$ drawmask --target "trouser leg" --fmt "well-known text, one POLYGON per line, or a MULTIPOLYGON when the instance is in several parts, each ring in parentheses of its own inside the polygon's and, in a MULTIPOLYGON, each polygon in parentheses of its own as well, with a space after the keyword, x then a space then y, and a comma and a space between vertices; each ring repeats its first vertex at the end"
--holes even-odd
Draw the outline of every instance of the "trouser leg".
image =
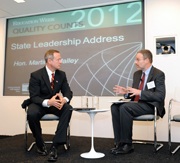
POLYGON ((114 128, 115 141, 118 142, 128 143, 132 143, 132 133, 133 121, 133 117, 134 117, 146 114, 153 114, 154 112, 154 107, 149 105, 146 103, 123 103, 125 104, 116 105, 112 105, 111 110, 112 114, 113 130, 114 128))
POLYGON ((28 108, 27 114, 27 118, 28 120, 29 126, 32 132, 34 137, 36 140, 37 147, 38 146, 40 147, 43 146, 44 142, 42 138, 42 131, 40 121, 41 117, 45 114, 45 111, 39 106, 35 104, 30 104, 28 108))
POLYGON ((56 144, 64 144, 66 142, 67 136, 67 128, 69 124, 71 118, 72 112, 72 110, 69 110, 72 108, 71 105, 67 104, 65 104, 62 109, 63 110, 58 111, 54 113, 55 115, 59 116, 59 120, 56 132, 55 131, 55 135, 53 139, 53 143, 56 144))
POLYGON ((119 109, 117 109, 121 106, 119 104, 117 105, 118 104, 114 104, 112 105, 111 106, 112 123, 113 125, 114 138, 115 144, 118 144, 120 141, 120 122, 119 109))

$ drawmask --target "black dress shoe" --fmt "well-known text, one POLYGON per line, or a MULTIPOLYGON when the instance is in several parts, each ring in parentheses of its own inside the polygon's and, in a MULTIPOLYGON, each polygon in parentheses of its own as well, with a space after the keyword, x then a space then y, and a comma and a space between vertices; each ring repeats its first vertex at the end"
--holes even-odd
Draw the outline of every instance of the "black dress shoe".
POLYGON ((122 154, 126 154, 130 153, 134 151, 134 146, 131 144, 124 144, 122 147, 118 148, 112 152, 114 155, 122 154))
POLYGON ((58 156, 57 153, 57 148, 53 146, 52 146, 50 151, 48 160, 49 162, 53 162, 57 161, 58 156))
POLYGON ((116 150, 120 149, 123 145, 123 143, 118 143, 120 144, 115 144, 115 147, 110 150, 111 154, 112 153, 116 150))
POLYGON ((38 147, 37 145, 37 152, 39 155, 46 156, 48 153, 45 145, 41 146, 43 147, 38 147))

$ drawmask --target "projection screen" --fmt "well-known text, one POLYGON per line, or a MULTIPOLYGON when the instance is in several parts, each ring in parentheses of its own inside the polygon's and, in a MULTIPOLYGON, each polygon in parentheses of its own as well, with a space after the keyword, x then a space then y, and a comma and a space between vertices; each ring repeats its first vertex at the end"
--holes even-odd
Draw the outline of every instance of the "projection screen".
POLYGON ((134 64, 135 55, 137 51, 143 48, 144 44, 143 1, 135 1, 126 3, 112 4, 64 11, 19 17, 9 18, 6 23, 6 42, 5 61, 4 84, 3 96, 25 96, 29 95, 28 88, 30 73, 44 66, 45 65, 44 56, 45 52, 50 49, 56 49, 60 51, 62 58, 62 64, 61 69, 66 72, 67 78, 74 95, 75 96, 80 96, 84 95, 91 96, 114 96, 113 87, 116 84, 124 86, 131 86, 133 72, 136 70, 134 64))

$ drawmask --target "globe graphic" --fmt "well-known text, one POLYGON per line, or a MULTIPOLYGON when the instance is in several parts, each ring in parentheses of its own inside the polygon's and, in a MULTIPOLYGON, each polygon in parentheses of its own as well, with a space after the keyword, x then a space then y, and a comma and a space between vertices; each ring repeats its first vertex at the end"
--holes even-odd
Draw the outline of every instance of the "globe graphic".
POLYGON ((88 96, 115 96, 113 89, 114 85, 120 85, 125 87, 127 86, 131 86, 132 84, 132 80, 133 74, 136 69, 134 62, 136 53, 141 49, 142 49, 142 42, 132 42, 134 43, 130 43, 113 46, 98 52, 99 53, 93 54, 79 66, 70 80, 70 83, 69 83, 75 94, 73 95, 88 96))

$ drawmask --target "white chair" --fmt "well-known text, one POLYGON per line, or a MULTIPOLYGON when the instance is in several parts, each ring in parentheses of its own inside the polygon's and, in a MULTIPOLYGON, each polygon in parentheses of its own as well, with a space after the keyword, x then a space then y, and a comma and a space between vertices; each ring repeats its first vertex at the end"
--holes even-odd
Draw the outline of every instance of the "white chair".
MULTIPOLYGON (((26 101, 25 99, 21 105, 24 110, 25 108, 26 115, 25 130, 25 149, 26 151, 30 151, 36 143, 37 142, 32 142, 30 146, 28 148, 28 123, 27 114, 28 106, 30 103, 30 99, 27 99, 26 101)), ((59 117, 55 115, 51 114, 48 114, 44 115, 41 119, 41 121, 59 121, 59 117)), ((67 131, 67 135, 66 144, 64 144, 65 151, 66 149, 67 151, 70 147, 70 126, 68 126, 67 131)), ((52 144, 52 141, 44 141, 45 144, 52 144)))
POLYGON ((175 154, 178 150, 180 147, 180 145, 178 145, 174 148, 172 150, 172 142, 171 138, 172 134, 171 130, 173 122, 175 124, 176 122, 180 122, 180 114, 178 114, 178 113, 180 102, 179 98, 180 94, 180 88, 179 86, 175 86, 174 88, 174 92, 173 99, 172 97, 169 101, 168 112, 168 139, 169 153, 171 154, 175 154))
POLYGON ((163 144, 162 143, 158 143, 157 140, 157 120, 161 117, 157 116, 157 109, 155 106, 155 109, 154 114, 149 114, 136 117, 134 117, 134 121, 153 121, 154 123, 154 141, 152 142, 148 141, 150 142, 146 141, 148 142, 144 141, 133 141, 133 143, 148 144, 154 145, 154 152, 156 152, 162 148, 163 146, 163 144))

